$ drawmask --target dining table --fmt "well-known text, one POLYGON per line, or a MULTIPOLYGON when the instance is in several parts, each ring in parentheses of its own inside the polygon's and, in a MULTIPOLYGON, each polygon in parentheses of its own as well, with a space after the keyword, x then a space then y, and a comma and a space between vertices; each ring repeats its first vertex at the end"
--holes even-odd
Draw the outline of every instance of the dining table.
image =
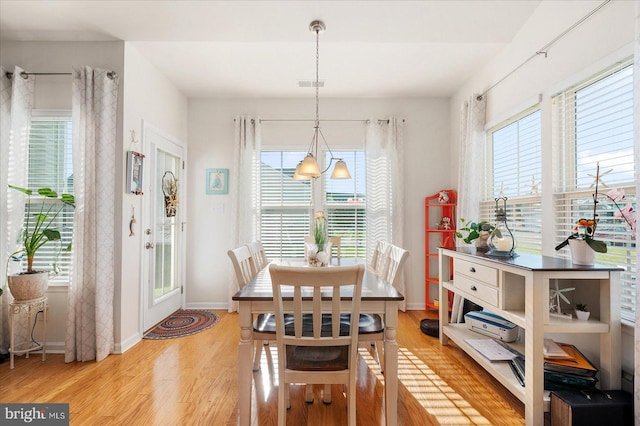
MULTIPOLYGON (((404 296, 395 288, 367 266, 363 278, 361 298, 361 313, 378 314, 384 317, 384 410, 387 426, 397 425, 398 365, 398 357, 397 328, 399 303, 404 300, 404 296)), ((234 295, 231 299, 238 302, 240 337, 238 356, 239 418, 239 425, 251 425, 252 389, 252 360, 254 344, 253 333, 253 317, 257 314, 274 312, 273 291, 268 265, 234 295)), ((290 266, 306 266, 310 268, 303 259, 279 259, 269 262, 290 266)), ((346 259, 334 259, 328 267, 364 263, 362 259, 346 259)), ((348 312, 351 307, 351 295, 341 293, 343 311, 348 312)), ((291 305, 292 295, 283 291, 283 301, 285 310, 291 305)))

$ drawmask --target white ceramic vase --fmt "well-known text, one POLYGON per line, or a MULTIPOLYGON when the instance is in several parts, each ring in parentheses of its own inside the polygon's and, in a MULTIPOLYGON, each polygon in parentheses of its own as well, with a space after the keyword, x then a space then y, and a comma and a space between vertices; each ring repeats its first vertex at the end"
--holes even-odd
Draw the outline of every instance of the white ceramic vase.
POLYGON ((10 291, 15 300, 21 301, 37 299, 45 296, 48 285, 49 271, 41 271, 43 272, 23 273, 15 275, 11 275, 7 277, 10 291))
POLYGON ((579 265, 587 265, 585 266, 593 265, 595 260, 595 251, 588 245, 586 241, 577 239, 570 239, 568 242, 570 247, 572 263, 579 265))
POLYGON ((575 310, 576 317, 580 320, 588 320, 589 316, 590 316, 590 312, 586 311, 583 311, 575 310))

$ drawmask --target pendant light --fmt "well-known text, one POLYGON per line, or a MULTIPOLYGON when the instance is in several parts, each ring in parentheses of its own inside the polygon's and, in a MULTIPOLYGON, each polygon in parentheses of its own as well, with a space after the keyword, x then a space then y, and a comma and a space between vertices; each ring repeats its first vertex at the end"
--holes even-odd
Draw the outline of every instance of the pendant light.
POLYGON ((316 103, 316 115, 313 136, 306 157, 297 165, 293 179, 295 180, 316 179, 329 170, 335 159, 336 163, 334 169, 331 175, 331 179, 350 179, 351 177, 346 164, 343 159, 334 157, 332 152, 328 145, 320 128, 319 119, 319 33, 325 30, 326 27, 323 21, 315 20, 310 23, 309 29, 316 33, 316 80, 315 85, 316 93, 315 97, 316 103), (325 170, 321 171, 317 162, 318 146, 321 138, 331 156, 329 164, 325 170))

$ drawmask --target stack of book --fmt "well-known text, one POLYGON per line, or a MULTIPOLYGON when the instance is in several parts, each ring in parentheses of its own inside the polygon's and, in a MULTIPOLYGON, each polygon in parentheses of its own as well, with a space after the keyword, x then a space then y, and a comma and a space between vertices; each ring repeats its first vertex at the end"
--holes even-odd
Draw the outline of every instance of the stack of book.
MULTIPOLYGON (((545 341, 544 380, 544 388, 547 390, 586 390, 593 389, 598 381, 596 377, 598 370, 576 347, 570 344, 550 342, 545 341)), ((510 361, 514 374, 523 387, 525 384, 525 358, 520 354, 510 361)))

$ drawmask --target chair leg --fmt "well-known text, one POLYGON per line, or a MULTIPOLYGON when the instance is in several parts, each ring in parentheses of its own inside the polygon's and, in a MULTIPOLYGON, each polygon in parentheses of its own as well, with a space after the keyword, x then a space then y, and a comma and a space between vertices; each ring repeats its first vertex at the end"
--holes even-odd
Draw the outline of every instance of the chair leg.
POLYGON ((380 365, 381 369, 381 373, 385 372, 384 371, 384 361, 383 346, 383 342, 379 341, 375 341, 375 346, 379 365, 380 365))
POLYGON ((313 390, 313 386, 310 384, 306 384, 305 391, 305 402, 308 403, 313 403, 314 401, 313 390))
POLYGON ((280 380, 278 386, 278 426, 284 426, 286 422, 286 413, 288 402, 287 404, 288 398, 288 392, 286 392, 288 385, 283 383, 282 380, 284 377, 283 373, 278 376, 280 380))
POLYGON ((259 341, 257 341, 253 344, 255 344, 255 351, 253 359, 253 364, 252 369, 254 372, 259 371, 260 367, 260 361, 262 349, 262 346, 259 341))
POLYGON ((324 387, 323 403, 326 404, 330 404, 332 403, 331 392, 331 385, 329 384, 325 384, 324 387))
POLYGON ((348 386, 347 392, 348 400, 348 426, 356 426, 356 390, 355 379, 350 379, 348 386))

